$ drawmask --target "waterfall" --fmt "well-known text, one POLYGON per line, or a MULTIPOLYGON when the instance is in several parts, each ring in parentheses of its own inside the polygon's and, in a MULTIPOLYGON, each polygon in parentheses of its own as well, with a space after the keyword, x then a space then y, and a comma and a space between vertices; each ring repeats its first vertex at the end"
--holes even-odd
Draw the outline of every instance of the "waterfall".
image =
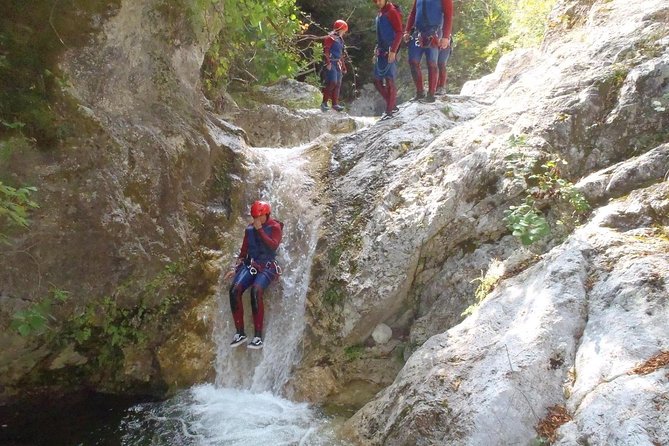
MULTIPOLYGON (((271 202, 272 217, 284 222, 283 236, 277 259, 283 271, 278 281, 271 285, 264 295, 265 316, 263 349, 252 350, 242 346, 232 349, 229 344, 235 330, 230 312, 228 292, 230 284, 220 281, 217 294, 220 307, 215 327, 215 336, 217 347, 216 379, 214 384, 196 386, 164 402, 143 404, 134 407, 121 425, 122 445, 131 446, 149 444, 199 446, 244 446, 262 444, 282 445, 333 446, 345 444, 335 433, 330 419, 308 404, 289 401, 282 396, 282 389, 289 379, 293 367, 299 362, 305 326, 305 306, 312 262, 315 252, 322 212, 316 200, 316 185, 309 173, 311 160, 320 156, 323 145, 317 143, 293 148, 247 148, 245 154, 248 173, 246 201, 249 205, 259 199, 271 202)), ((249 217, 242 214, 228 239, 235 244, 234 255, 238 253, 249 217)), ((248 290, 243 297, 246 332, 253 334, 248 290)), ((232 255, 226 261, 233 261, 232 255)))
MULTIPOLYGON (((234 329, 230 314, 228 293, 229 283, 220 283, 218 295, 221 307, 215 336, 218 347, 216 386, 247 389, 256 392, 268 391, 278 395, 289 378, 292 367, 299 361, 301 342, 305 325, 305 301, 322 212, 315 203, 315 185, 308 173, 308 152, 314 150, 313 145, 293 148, 249 148, 248 165, 250 190, 247 194, 248 204, 257 199, 268 201, 272 207, 272 218, 281 220, 284 224, 282 242, 277 255, 278 262, 283 270, 279 280, 271 285, 264 297, 265 312, 264 349, 250 350, 243 346, 232 349, 229 345, 234 329)), ((248 290, 243 297, 246 332, 252 334, 251 311, 248 290)), ((248 216, 239 227, 237 244, 241 245, 244 228, 248 222, 248 216)))

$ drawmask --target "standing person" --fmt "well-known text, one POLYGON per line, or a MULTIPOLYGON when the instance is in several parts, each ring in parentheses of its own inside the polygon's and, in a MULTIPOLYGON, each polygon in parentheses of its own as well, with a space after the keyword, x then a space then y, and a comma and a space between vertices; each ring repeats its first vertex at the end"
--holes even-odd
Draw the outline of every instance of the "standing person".
POLYGON ((230 345, 235 348, 248 340, 244 330, 244 313, 242 299, 242 295, 247 288, 251 287, 251 304, 255 334, 253 340, 248 344, 248 348, 259 349, 263 347, 263 319, 264 315, 263 294, 267 288, 280 274, 280 269, 276 262, 276 252, 281 242, 283 225, 280 221, 270 218, 271 208, 269 202, 256 201, 251 205, 250 213, 253 220, 246 228, 240 252, 235 265, 233 269, 225 274, 224 280, 228 280, 234 276, 229 292, 230 305, 236 332, 230 345))
POLYGON ((381 119, 389 119, 399 110, 396 106, 397 100, 397 88, 395 84, 395 79, 397 75, 397 68, 396 61, 397 53, 402 37, 402 21, 400 13, 397 7, 386 0, 373 0, 379 11, 376 18, 376 26, 377 42, 374 59, 374 84, 386 103, 385 113, 381 119))
POLYGON ((331 101, 333 110, 341 111, 345 108, 338 103, 340 89, 343 75, 346 71, 344 60, 344 43, 343 36, 348 30, 348 24, 343 20, 336 20, 333 26, 333 31, 326 36, 323 46, 325 62, 325 85, 322 90, 323 96, 322 103, 320 109, 325 112, 329 110, 328 101, 331 101))
POLYGON ((446 87, 448 80, 448 76, 446 66, 452 52, 452 38, 450 38, 448 47, 444 49, 440 49, 438 59, 438 80, 435 93, 437 95, 441 95, 446 93, 446 87))
POLYGON ((434 102, 438 76, 437 66, 439 54, 439 49, 449 48, 452 27, 453 7, 453 0, 415 0, 408 18, 404 34, 404 41, 412 41, 409 47, 409 63, 412 75, 416 88, 416 95, 413 100, 424 99, 425 102, 434 102), (426 56, 428 71, 428 93, 425 95, 420 64, 423 54, 426 56))

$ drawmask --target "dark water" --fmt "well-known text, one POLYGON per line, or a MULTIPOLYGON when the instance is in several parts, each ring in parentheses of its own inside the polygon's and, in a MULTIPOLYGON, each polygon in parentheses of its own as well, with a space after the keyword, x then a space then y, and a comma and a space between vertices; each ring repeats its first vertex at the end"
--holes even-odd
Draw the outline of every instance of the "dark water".
POLYGON ((143 399, 124 397, 95 393, 80 393, 75 395, 71 395, 12 406, 0 406, 0 445, 5 446, 119 446, 122 442, 119 427, 129 408, 147 400, 143 399))
POLYGON ((12 407, 0 407, 0 445, 5 446, 112 446, 278 446, 344 446, 349 444, 338 436, 335 429, 343 421, 305 403, 296 403, 267 392, 253 393, 247 390, 220 388, 208 384, 192 387, 165 401, 149 401, 98 394, 82 394, 12 407))

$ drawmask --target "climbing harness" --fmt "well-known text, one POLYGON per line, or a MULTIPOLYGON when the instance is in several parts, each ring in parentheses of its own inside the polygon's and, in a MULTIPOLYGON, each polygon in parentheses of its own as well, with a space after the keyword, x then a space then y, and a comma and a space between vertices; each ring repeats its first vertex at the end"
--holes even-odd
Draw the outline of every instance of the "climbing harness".
MULTIPOLYGON (((388 72, 392 67, 392 63, 387 61, 385 68, 382 69, 379 65, 379 57, 387 57, 390 51, 383 51, 377 48, 375 51, 374 62, 376 71, 380 77, 385 77, 388 72)), ((398 55, 396 55, 396 63, 398 59, 398 55)))
POLYGON ((277 260, 271 261, 267 261, 264 267, 253 259, 252 258, 250 262, 247 266, 251 275, 256 275, 266 269, 274 266, 274 269, 279 276, 282 275, 282 270, 276 261, 277 260))

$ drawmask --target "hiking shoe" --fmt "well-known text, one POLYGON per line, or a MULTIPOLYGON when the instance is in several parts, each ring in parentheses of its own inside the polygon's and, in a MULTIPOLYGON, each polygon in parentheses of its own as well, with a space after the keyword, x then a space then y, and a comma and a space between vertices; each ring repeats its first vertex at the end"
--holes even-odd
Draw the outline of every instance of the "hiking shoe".
POLYGON ((233 348, 237 347, 243 343, 247 341, 247 336, 243 334, 237 333, 233 336, 233 339, 230 345, 233 348))
POLYGON ((440 96, 446 94, 446 90, 445 87, 438 87, 435 92, 435 96, 440 96))
POLYGON ((249 349, 262 349, 263 347, 263 342, 262 338, 256 336, 253 339, 247 346, 249 349))
POLYGON ((338 112, 340 112, 344 110, 344 106, 338 104, 334 104, 332 107, 332 109, 338 112))
POLYGON ((421 91, 422 92, 417 92, 416 95, 410 100, 413 102, 421 100, 425 98, 425 93, 421 91))
POLYGON ((429 103, 434 103, 436 99, 434 94, 429 94, 420 102, 429 103))
POLYGON ((321 111, 326 112, 331 108, 326 104, 328 103, 321 103, 320 107, 321 111))

